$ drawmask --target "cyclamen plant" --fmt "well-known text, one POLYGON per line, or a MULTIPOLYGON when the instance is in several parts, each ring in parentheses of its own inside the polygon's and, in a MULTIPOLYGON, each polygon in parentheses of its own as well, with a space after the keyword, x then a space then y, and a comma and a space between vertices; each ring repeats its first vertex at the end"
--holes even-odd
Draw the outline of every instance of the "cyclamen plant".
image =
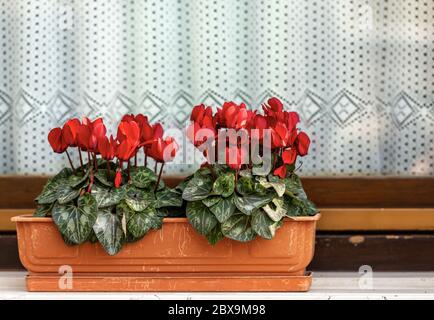
POLYGON ((298 113, 285 111, 282 102, 276 98, 272 98, 262 106, 263 114, 248 109, 244 103, 238 105, 233 102, 225 102, 214 114, 211 108, 200 105, 193 108, 190 119, 191 123, 187 131, 188 138, 202 151, 207 160, 195 174, 186 179, 182 187, 183 191, 182 197, 187 203, 186 214, 193 227, 213 245, 225 237, 239 241, 249 241, 258 236, 271 240, 285 217, 316 215, 317 210, 314 204, 308 200, 296 171, 295 164, 298 156, 303 157, 308 153, 310 142, 308 135, 297 128, 300 119, 298 113), (225 135, 229 130, 236 135, 235 140, 225 135), (246 152, 245 146, 249 150, 257 150, 258 154, 246 152), (265 163, 268 150, 270 164, 265 163))
POLYGON ((124 115, 118 127, 116 137, 106 137, 106 128, 101 118, 92 121, 85 117, 81 122, 77 119, 69 119, 62 128, 53 128, 47 136, 54 153, 66 153, 70 167, 62 170, 47 182, 41 194, 36 198, 37 206, 34 216, 51 216, 67 244, 74 245, 88 241, 95 242, 99 241, 108 254, 113 255, 120 251, 124 243, 139 240, 151 229, 161 228, 163 218, 171 207, 180 207, 182 203, 181 190, 167 188, 161 179, 164 163, 172 160, 175 156, 178 146, 172 137, 163 138, 164 131, 160 123, 151 125, 145 115, 124 115), (75 167, 70 155, 71 150, 78 152, 80 165, 75 167), (141 149, 144 153, 144 164, 140 167, 137 162, 137 154, 141 149), (148 169, 148 156, 155 160, 155 170, 148 169), (160 163, 159 173, 157 174, 157 163, 160 163), (82 159, 87 157, 87 163, 82 159))

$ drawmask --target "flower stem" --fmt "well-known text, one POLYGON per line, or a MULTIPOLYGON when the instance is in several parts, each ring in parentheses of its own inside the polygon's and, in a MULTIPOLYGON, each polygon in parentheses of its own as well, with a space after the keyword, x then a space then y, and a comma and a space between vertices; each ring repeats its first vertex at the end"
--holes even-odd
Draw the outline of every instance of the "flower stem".
POLYGON ((157 171, 157 161, 155 161, 154 172, 156 175, 157 171))
POLYGON ((137 167, 137 152, 135 155, 134 162, 134 166, 137 167))
POLYGON ((154 194, 157 190, 159 185, 163 170, 164 165, 164 161, 161 165, 158 177, 156 184, 154 188, 154 194))
POLYGON ((76 174, 76 172, 71 159, 69 154, 67 150, 66 151, 67 157, 69 162, 74 174, 76 174))
POLYGON ((80 164, 83 171, 84 173, 84 169, 82 155, 80 147, 77 147, 79 154, 80 164))
POLYGON ((97 172, 98 169, 97 158, 96 153, 93 153, 93 157, 94 167, 97 172))
POLYGON ((130 163, 130 159, 128 160, 127 171, 128 176, 128 180, 129 182, 131 178, 130 175, 130 168, 131 164, 130 163))

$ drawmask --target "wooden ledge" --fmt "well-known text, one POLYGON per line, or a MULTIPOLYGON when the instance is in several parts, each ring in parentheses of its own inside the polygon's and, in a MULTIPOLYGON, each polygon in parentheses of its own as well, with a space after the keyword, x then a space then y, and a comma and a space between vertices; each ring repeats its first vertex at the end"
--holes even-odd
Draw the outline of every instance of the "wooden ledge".
MULTIPOLYGON (((434 231, 434 208, 320 208, 321 218, 318 222, 318 231, 349 231, 353 230, 358 231, 409 231, 434 231)), ((0 231, 15 231, 15 223, 10 221, 12 217, 20 215, 32 214, 34 209, 0 209, 0 231)))

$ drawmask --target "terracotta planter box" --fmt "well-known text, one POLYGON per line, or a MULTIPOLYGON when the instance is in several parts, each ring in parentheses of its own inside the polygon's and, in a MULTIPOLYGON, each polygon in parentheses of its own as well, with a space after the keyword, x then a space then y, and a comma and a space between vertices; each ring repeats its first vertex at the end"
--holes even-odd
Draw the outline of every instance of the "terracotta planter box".
POLYGON ((226 239, 222 240, 215 246, 209 245, 205 238, 196 233, 185 218, 165 218, 162 229, 150 232, 142 239, 134 243, 125 245, 121 252, 114 256, 107 255, 99 244, 86 243, 78 246, 66 246, 51 218, 37 218, 29 216, 19 216, 11 219, 17 223, 17 230, 20 260, 28 271, 27 284, 28 291, 308 291, 311 284, 311 274, 304 271, 314 255, 316 221, 321 217, 318 213, 315 217, 300 217, 293 219, 286 219, 273 240, 257 239, 248 243, 242 243, 226 239))

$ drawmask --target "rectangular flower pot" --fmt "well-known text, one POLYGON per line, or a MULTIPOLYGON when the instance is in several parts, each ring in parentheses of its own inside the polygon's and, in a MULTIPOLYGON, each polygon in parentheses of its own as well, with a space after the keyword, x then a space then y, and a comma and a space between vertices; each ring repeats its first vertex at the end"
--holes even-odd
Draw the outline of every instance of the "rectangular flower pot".
POLYGON ((28 291, 308 291, 311 284, 311 275, 305 271, 313 256, 314 251, 316 222, 321 215, 310 217, 298 217, 291 219, 286 219, 273 240, 259 238, 247 243, 224 239, 214 246, 208 244, 207 240, 193 229, 186 218, 165 218, 162 229, 150 231, 146 236, 137 242, 127 244, 116 256, 108 256, 99 244, 86 243, 75 246, 66 245, 51 218, 43 218, 27 216, 18 216, 11 219, 17 223, 17 232, 20 260, 28 271, 27 284, 28 291))

